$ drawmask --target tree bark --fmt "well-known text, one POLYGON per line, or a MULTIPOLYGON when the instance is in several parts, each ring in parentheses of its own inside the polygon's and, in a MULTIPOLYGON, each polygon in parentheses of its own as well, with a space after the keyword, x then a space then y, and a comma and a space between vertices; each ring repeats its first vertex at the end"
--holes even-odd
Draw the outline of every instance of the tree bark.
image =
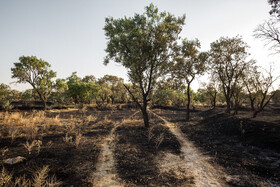
POLYGON ((140 109, 142 113, 144 123, 145 127, 149 128, 149 116, 147 110, 147 98, 144 94, 143 97, 143 107, 134 96, 133 94, 128 87, 124 84, 123 84, 124 86, 132 97, 132 98, 137 105, 140 109))
POLYGON ((186 117, 186 121, 189 121, 190 119, 190 86, 188 83, 187 90, 187 102, 186 117))
POLYGON ((216 92, 213 99, 213 109, 215 109, 216 105, 216 94, 217 96, 216 92))
POLYGON ((258 113, 260 112, 258 111, 254 111, 253 114, 252 118, 256 118, 258 113))
POLYGON ((227 96, 226 99, 227 106, 226 113, 230 114, 230 112, 231 106, 230 108, 231 104, 230 100, 227 96))
POLYGON ((47 108, 47 102, 45 101, 43 101, 43 109, 46 110, 47 108))
POLYGON ((251 111, 255 111, 254 102, 255 99, 250 98, 251 110, 251 111))
POLYGON ((143 106, 142 110, 141 108, 143 118, 144 124, 146 128, 149 128, 149 116, 147 110, 147 106, 143 106))

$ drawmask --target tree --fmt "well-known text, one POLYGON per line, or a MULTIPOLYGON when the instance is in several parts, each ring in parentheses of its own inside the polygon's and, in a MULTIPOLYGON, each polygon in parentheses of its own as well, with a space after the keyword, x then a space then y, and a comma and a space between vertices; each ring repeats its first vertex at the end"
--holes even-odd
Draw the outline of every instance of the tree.
POLYGON ((271 93, 274 94, 274 97, 273 96, 272 101, 276 104, 280 104, 280 90, 279 89, 271 93), (274 92, 275 92, 276 93, 274 93, 274 92))
POLYGON ((41 59, 39 59, 35 56, 22 56, 19 58, 19 62, 14 63, 15 68, 11 68, 12 74, 12 78, 16 78, 18 83, 29 83, 37 94, 38 94, 40 98, 43 103, 44 111, 47 107, 47 105, 46 105, 48 98, 51 94, 54 83, 52 80, 56 75, 55 71, 50 70, 51 65, 47 62, 41 59))
POLYGON ((279 77, 274 78, 272 74, 272 69, 271 66, 269 71, 266 71, 266 75, 264 72, 258 72, 257 70, 253 77, 251 77, 252 86, 248 88, 251 88, 250 93, 254 93, 254 104, 253 109, 254 109, 253 113, 253 117, 254 119, 257 115, 259 113, 264 110, 264 109, 268 104, 274 96, 276 93, 277 92, 273 92, 269 93, 270 89, 274 88, 273 87, 273 84, 279 77))
POLYGON ((216 75, 212 75, 211 74, 209 83, 205 84, 207 97, 209 98, 212 108, 215 109, 216 107, 218 93, 219 89, 219 85, 218 81, 215 80, 218 79, 214 76, 216 75))
POLYGON ((243 42, 241 38, 237 36, 238 37, 230 38, 226 37, 222 37, 218 40, 212 43, 211 44, 211 48, 209 54, 210 56, 209 61, 212 72, 214 74, 217 76, 217 81, 220 82, 223 93, 226 100, 227 106, 226 112, 230 114, 231 103, 235 88, 239 83, 242 75, 247 65, 246 59, 248 55, 247 50, 247 43, 243 42))
POLYGON ((250 103, 251 111, 255 111, 255 103, 257 96, 256 90, 258 82, 258 80, 257 80, 260 75, 260 72, 258 71, 258 67, 254 65, 255 63, 255 61, 253 61, 253 64, 249 66, 247 66, 246 71, 246 75, 245 73, 242 77, 243 81, 243 84, 247 93, 246 93, 250 101, 250 103))
POLYGON ((35 93, 34 95, 34 90, 32 89, 28 89, 26 90, 22 93, 21 98, 23 101, 31 101, 31 100, 36 98, 35 93))
POLYGON ((187 122, 190 118, 190 106, 191 102, 190 87, 191 83, 192 83, 196 76, 201 75, 204 73, 206 66, 205 66, 208 54, 203 52, 199 53, 198 48, 200 48, 200 44, 198 40, 190 41, 184 39, 181 46, 179 47, 179 51, 178 55, 175 59, 173 66, 171 67, 171 71, 172 77, 183 85, 186 85, 187 89, 187 101, 186 118, 187 122))
POLYGON ((99 89, 99 85, 96 84, 92 81, 87 82, 83 82, 81 78, 77 76, 77 72, 73 72, 71 76, 67 78, 68 91, 68 95, 74 100, 75 104, 79 104, 90 103, 96 96, 100 88, 99 89))
POLYGON ((116 76, 110 75, 105 75, 97 81, 101 87, 108 87, 111 91, 110 95, 109 96, 112 103, 113 104, 117 102, 119 102, 123 101, 124 96, 126 93, 125 89, 123 85, 124 83, 123 79, 116 76))
POLYGON ((107 55, 104 62, 106 65, 111 60, 121 64, 128 70, 128 77, 132 84, 139 88, 141 92, 141 98, 135 97, 128 87, 126 88, 142 112, 145 127, 149 127, 149 116, 147 110, 148 102, 150 98, 152 90, 157 81, 165 72, 166 67, 174 55, 174 49, 177 44, 176 42, 184 24, 185 16, 177 18, 169 13, 165 12, 159 13, 158 8, 151 4, 145 8, 146 12, 142 15, 136 14, 132 17, 127 17, 118 19, 106 18, 106 23, 104 28, 106 37, 108 41, 106 51, 107 55))
POLYGON ((268 2, 271 6, 271 10, 269 11, 270 15, 273 15, 274 14, 278 17, 280 17, 280 0, 268 0, 268 2))
POLYGON ((271 18, 263 23, 263 24, 258 25, 258 26, 254 31, 254 37, 258 39, 263 39, 261 40, 265 41, 265 46, 269 46, 269 49, 275 51, 275 53, 279 53, 280 51, 280 30, 279 32, 280 27, 279 18, 273 17, 271 18))
POLYGON ((82 80, 82 82, 88 83, 91 82, 96 82, 96 79, 94 75, 86 75, 82 80))
POLYGON ((1 83, 0 86, 0 104, 1 108, 5 109, 3 110, 8 110, 12 109, 12 106, 10 104, 13 97, 12 91, 10 87, 11 86, 9 86, 5 84, 1 83))
POLYGON ((56 102, 61 103, 65 103, 67 102, 67 98, 68 86, 65 79, 56 79, 56 81, 54 87, 54 91, 52 95, 52 97, 56 102))

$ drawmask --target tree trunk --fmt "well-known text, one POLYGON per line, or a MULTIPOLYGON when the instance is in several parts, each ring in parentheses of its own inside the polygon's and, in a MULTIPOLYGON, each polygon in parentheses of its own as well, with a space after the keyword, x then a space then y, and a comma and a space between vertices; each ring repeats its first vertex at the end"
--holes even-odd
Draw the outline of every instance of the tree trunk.
POLYGON ((45 101, 43 101, 43 109, 46 110, 47 108, 47 102, 45 101))
POLYGON ((147 108, 142 108, 141 110, 142 112, 144 124, 146 128, 149 128, 149 116, 147 110, 147 108))
POLYGON ((144 122, 145 127, 149 128, 149 116, 147 110, 147 96, 143 95, 143 106, 141 106, 141 105, 134 96, 133 94, 128 87, 124 84, 123 84, 126 89, 127 89, 129 93, 132 97, 134 101, 141 110, 144 122))
POLYGON ((187 102, 186 117, 186 121, 189 121, 190 119, 190 85, 188 85, 187 88, 187 102))
POLYGON ((230 114, 231 104, 230 100, 231 99, 227 98, 226 99, 227 106, 226 113, 230 114))
POLYGON ((251 111, 255 111, 254 103, 254 99, 251 99, 250 97, 251 110, 251 111))
POLYGON ((251 117, 256 118, 258 113, 260 112, 256 110, 256 111, 253 112, 253 116, 251 117))
POLYGON ((216 105, 216 95, 213 100, 213 109, 215 109, 216 105))
POLYGON ((235 106, 234 115, 237 115, 238 113, 239 107, 239 103, 235 103, 235 106))

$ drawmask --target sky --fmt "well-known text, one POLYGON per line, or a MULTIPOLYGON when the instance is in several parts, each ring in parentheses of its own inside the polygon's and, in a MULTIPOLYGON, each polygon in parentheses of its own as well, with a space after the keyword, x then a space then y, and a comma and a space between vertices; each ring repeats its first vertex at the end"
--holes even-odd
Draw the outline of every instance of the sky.
MULTIPOLYGON (((0 83, 8 84, 13 88, 21 91, 30 88, 28 84, 14 84, 16 80, 11 78, 11 70, 14 62, 18 62, 19 56, 36 56, 43 59, 51 64, 51 69, 57 72, 57 78, 66 78, 76 71, 78 76, 93 75, 98 78, 106 74, 116 75, 123 78, 127 81, 127 71, 119 64, 112 62, 108 66, 103 65, 103 60, 106 55, 105 50, 107 41, 103 29, 106 17, 121 18, 125 16, 130 17, 137 13, 141 14, 144 13, 144 7, 152 3, 158 7, 160 11, 166 11, 171 13, 176 16, 186 15, 185 25, 181 34, 183 38, 193 39, 197 38, 201 43, 201 50, 206 51, 210 49, 210 44, 223 36, 233 37, 238 35, 242 36, 243 40, 250 46, 249 50, 251 54, 250 58, 256 59, 259 65, 266 67, 270 62, 274 62, 275 68, 279 76, 279 62, 277 62, 279 56, 271 55, 271 51, 264 47, 264 42, 253 38, 253 30, 265 20, 269 18, 269 13, 270 7, 266 0, 171 0, 104 0, 100 1, 94 0, 0 0, 0 83)), ((195 90, 200 87, 200 83, 208 79, 204 77, 194 83, 192 88, 195 90)))

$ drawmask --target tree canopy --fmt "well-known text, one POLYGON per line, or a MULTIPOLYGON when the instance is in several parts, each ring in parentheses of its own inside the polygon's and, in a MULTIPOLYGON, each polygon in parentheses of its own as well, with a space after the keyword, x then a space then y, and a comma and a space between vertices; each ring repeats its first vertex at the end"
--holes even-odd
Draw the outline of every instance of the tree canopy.
POLYGON ((127 17, 116 19, 110 17, 105 19, 105 26, 104 28, 106 37, 108 41, 106 51, 107 55, 104 62, 106 65, 111 60, 121 64, 128 70, 128 76, 131 82, 141 90, 142 99, 134 98, 135 101, 140 108, 143 115, 145 126, 149 127, 147 108, 148 97, 150 96, 151 91, 157 80, 164 72, 165 68, 175 54, 173 49, 176 47, 178 38, 184 24, 185 16, 179 17, 178 18, 166 12, 159 12, 157 7, 151 4, 145 8, 145 13, 141 15, 136 13, 133 17, 127 17))
POLYGON ((12 78, 16 78, 18 83, 29 83, 37 93, 44 104, 44 109, 46 109, 46 103, 48 99, 48 98, 51 94, 54 83, 52 80, 56 76, 56 72, 50 70, 51 65, 47 62, 41 59, 39 59, 35 56, 22 56, 19 58, 19 62, 14 63, 14 68, 11 68, 12 74, 12 78))

